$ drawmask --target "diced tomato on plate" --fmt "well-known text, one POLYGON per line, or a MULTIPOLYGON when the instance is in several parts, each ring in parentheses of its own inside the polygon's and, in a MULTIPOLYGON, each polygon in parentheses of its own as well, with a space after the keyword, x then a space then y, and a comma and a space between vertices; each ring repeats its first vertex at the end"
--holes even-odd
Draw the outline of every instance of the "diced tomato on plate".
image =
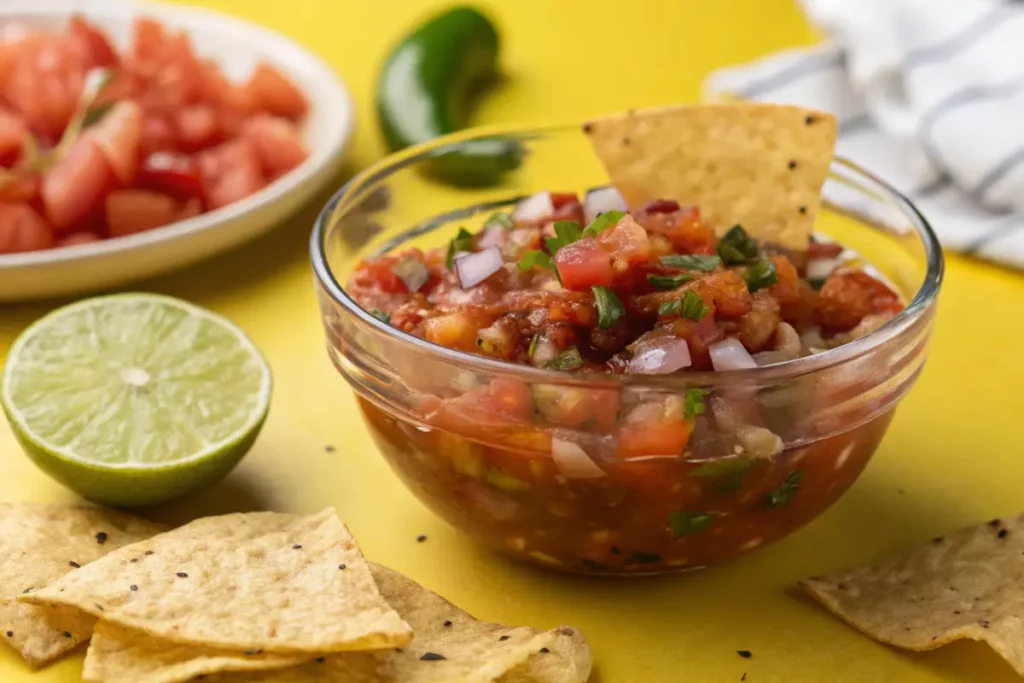
POLYGON ((106 156, 91 136, 81 138, 74 144, 66 157, 44 175, 41 190, 41 194, 48 218, 57 232, 62 234, 71 231, 75 224, 86 219, 101 208, 103 196, 115 185, 115 178, 106 156))
POLYGON ((167 195, 146 190, 118 190, 113 192, 106 198, 105 209, 107 226, 111 237, 118 237, 142 232, 173 223, 179 219, 185 207, 180 201, 167 195))
POLYGON ((51 228, 41 216, 26 203, 14 203, 0 202, 0 254, 6 254, 32 251, 50 248, 54 243, 54 237, 51 228))
POLYGON ((308 154, 296 127, 290 120, 259 114, 248 122, 243 131, 243 137, 252 144, 263 171, 267 177, 276 178, 295 168, 305 160, 308 154))
POLYGON ((245 198, 263 188, 267 181, 263 174, 257 154, 251 143, 241 138, 199 153, 198 159, 208 206, 211 210, 225 206, 245 198))
POLYGON ((298 119, 305 115, 308 108, 308 101, 296 85, 277 69, 267 64, 259 64, 254 69, 246 85, 246 89, 251 102, 262 111, 278 116, 294 119, 298 119))
POLYGON ((559 276, 564 287, 573 290, 588 290, 593 286, 611 286, 613 279, 613 273, 610 256, 593 238, 586 238, 572 243, 559 249, 554 258, 559 276))

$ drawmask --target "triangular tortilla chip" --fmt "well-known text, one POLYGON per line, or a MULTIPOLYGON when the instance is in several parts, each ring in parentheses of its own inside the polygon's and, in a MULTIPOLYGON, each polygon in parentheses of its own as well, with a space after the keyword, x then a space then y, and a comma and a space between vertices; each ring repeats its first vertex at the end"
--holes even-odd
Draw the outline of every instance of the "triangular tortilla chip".
POLYGON ((307 517, 265 512, 208 517, 110 554, 87 567, 20 599, 35 604, 75 606, 109 622, 174 642, 234 651, 291 654, 332 652, 402 646, 411 639, 411 630, 381 597, 357 544, 331 509, 307 517))
POLYGON ((119 512, 83 506, 24 502, 0 503, 0 598, 0 634, 33 666, 42 666, 90 638, 95 618, 72 607, 50 607, 19 603, 16 598, 20 594, 40 589, 54 580, 115 550, 165 531, 166 527, 119 512))
POLYGON ((698 206, 703 219, 720 235, 738 223, 757 239, 805 251, 820 204, 821 189, 829 170, 836 137, 836 121, 832 115, 795 106, 748 103, 688 105, 633 111, 589 121, 583 127, 612 182, 633 209, 655 199, 674 199, 684 206, 698 206))
MULTIPOLYGON (((308 683, 314 681, 344 681, 348 683, 442 683, 506 681, 512 683, 531 681, 538 683, 580 683, 588 678, 591 665, 590 650, 581 632, 567 627, 545 632, 530 628, 515 628, 476 620, 441 597, 390 569, 370 564, 381 594, 415 630, 415 638, 407 647, 368 653, 346 653, 319 657, 302 666, 276 672, 223 674, 203 679, 208 682, 308 683)), ((142 680, 152 683, 178 683, 198 674, 278 666, 281 661, 257 662, 252 658, 200 649, 176 648, 165 650, 166 643, 136 632, 108 628, 101 623, 86 658, 84 679, 114 683, 131 683, 142 680)))
POLYGON ((813 598, 852 626, 881 642, 916 651, 931 650, 958 639, 985 641, 1024 676, 1024 516, 1006 520, 996 520, 933 539, 925 545, 902 556, 840 574, 804 580, 801 585, 813 598))

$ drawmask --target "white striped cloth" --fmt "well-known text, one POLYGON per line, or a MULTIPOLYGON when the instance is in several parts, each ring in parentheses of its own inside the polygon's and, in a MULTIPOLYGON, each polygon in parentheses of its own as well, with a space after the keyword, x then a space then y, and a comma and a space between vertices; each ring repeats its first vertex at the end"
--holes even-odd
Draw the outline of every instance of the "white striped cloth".
POLYGON ((752 63, 712 73, 704 86, 709 95, 728 94, 751 100, 804 105, 834 112, 840 121, 837 154, 848 158, 884 179, 908 196, 927 218, 946 247, 1024 269, 1024 0, 800 0, 810 20, 828 35, 826 42, 814 48, 787 50, 752 63))

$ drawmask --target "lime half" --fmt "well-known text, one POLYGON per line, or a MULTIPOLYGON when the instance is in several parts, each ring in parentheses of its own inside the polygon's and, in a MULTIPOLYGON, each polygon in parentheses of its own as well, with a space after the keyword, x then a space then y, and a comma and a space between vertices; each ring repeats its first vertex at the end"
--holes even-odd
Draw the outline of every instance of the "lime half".
POLYGON ((272 385, 269 367, 250 339, 233 323, 211 312, 170 297, 147 294, 126 294, 91 298, 56 310, 26 329, 11 348, 3 371, 0 400, 15 434, 33 460, 47 473, 88 499, 111 505, 149 505, 186 493, 220 479, 245 455, 259 432, 268 411, 272 385))

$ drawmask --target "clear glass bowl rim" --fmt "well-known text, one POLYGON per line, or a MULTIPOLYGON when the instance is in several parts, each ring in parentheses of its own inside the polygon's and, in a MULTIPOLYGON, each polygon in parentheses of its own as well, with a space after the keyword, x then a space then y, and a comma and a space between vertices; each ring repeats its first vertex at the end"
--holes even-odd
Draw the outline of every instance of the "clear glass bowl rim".
MULTIPOLYGON (((510 376, 536 383, 606 387, 615 386, 668 390, 696 386, 705 387, 775 383, 834 367, 868 354, 901 334, 929 312, 938 296, 944 272, 943 252, 937 237, 927 220, 910 200, 883 180, 846 159, 836 156, 831 163, 874 183, 910 222, 923 242, 927 264, 923 283, 904 310, 880 328, 856 340, 824 352, 781 363, 744 370, 690 372, 674 375, 651 375, 596 373, 570 373, 511 363, 439 346, 386 324, 361 308, 345 291, 344 286, 336 279, 327 259, 325 244, 333 217, 346 196, 367 184, 382 180, 392 173, 421 162, 471 140, 510 136, 534 138, 580 130, 578 124, 544 126, 533 125, 477 127, 416 145, 386 157, 356 174, 331 197, 316 220, 310 241, 310 255, 315 278, 334 302, 366 327, 393 338, 412 351, 474 371, 493 375, 510 376)), ((857 221, 868 222, 863 216, 851 216, 857 221)), ((830 207, 840 212, 845 211, 840 207, 830 207)))

